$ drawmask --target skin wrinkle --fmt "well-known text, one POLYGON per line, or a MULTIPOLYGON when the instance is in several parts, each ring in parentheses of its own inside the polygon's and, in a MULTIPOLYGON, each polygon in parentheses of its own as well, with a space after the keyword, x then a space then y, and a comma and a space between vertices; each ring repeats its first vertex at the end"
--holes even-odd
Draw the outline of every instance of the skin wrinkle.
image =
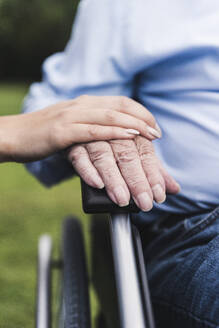
POLYGON ((127 149, 125 150, 117 151, 115 152, 116 160, 117 163, 122 164, 129 165, 134 164, 135 161, 136 163, 136 158, 138 155, 137 151, 136 151, 132 149, 128 150, 127 149))
POLYGON ((112 162, 111 149, 106 143, 106 145, 102 144, 95 143, 91 146, 92 145, 87 145, 86 147, 89 152, 89 154, 90 158, 93 163, 94 164, 99 166, 103 162, 109 161, 112 162))
MULTIPOLYGON (((96 187, 103 187, 104 184, 112 200, 112 192, 116 186, 122 186, 126 193, 128 200, 131 194, 135 198, 142 193, 146 192, 151 200, 156 200, 161 201, 165 199, 165 190, 175 193, 179 190, 174 180, 172 180, 157 158, 153 148, 153 144, 143 137, 139 136, 132 140, 112 140, 109 142, 102 141, 86 143, 81 146, 86 150, 84 154, 77 153, 73 165, 80 176, 90 185, 96 187), (155 194, 157 190, 154 186, 160 184, 164 194, 164 198, 159 192, 159 199, 155 194), (79 159, 82 155, 84 159, 79 159)), ((78 146, 79 145, 73 147, 73 149, 78 146)))
POLYGON ((137 157, 138 159, 138 153, 134 142, 130 143, 129 143, 126 141, 118 140, 120 141, 115 140, 117 141, 112 141, 110 142, 112 146, 113 152, 117 163, 126 165, 129 164, 129 165, 133 163, 134 160, 135 162, 137 157))
POLYGON ((113 151, 122 175, 127 183, 130 191, 133 196, 136 197, 142 193, 147 192, 151 200, 153 200, 153 196, 144 173, 135 143, 133 142, 129 143, 128 141, 111 141, 113 151))
POLYGON ((83 146, 82 144, 77 146, 73 148, 72 149, 71 153, 70 151, 68 157, 71 162, 75 164, 75 161, 76 163, 78 159, 79 161, 86 153, 86 149, 85 151, 84 144, 83 146))
POLYGON ((166 189, 165 184, 165 180, 160 169, 160 165, 159 161, 156 156, 154 150, 151 143, 146 139, 141 137, 137 137, 136 140, 137 147, 144 171, 147 177, 149 183, 154 194, 154 198, 160 202, 161 200, 161 202, 165 200, 165 193, 166 189), (160 184, 161 188, 159 186, 160 184), (158 190, 159 187, 159 192, 158 190))
POLYGON ((156 189, 151 189, 158 184, 162 185, 164 196, 166 189, 175 192, 179 191, 175 183, 169 176, 157 158, 153 148, 152 142, 143 137, 139 136, 132 140, 112 140, 108 142, 104 141, 91 142, 83 145, 86 151, 87 157, 80 161, 80 153, 75 161, 74 165, 77 171, 87 183, 93 186, 97 184, 96 180, 101 178, 111 199, 112 192, 116 186, 122 186, 126 193, 128 200, 131 194, 135 199, 144 192, 146 192, 151 200, 156 200, 154 193, 156 189), (91 172, 91 167, 93 168, 92 173, 91 172), (86 166, 88 172, 86 173, 86 166))
POLYGON ((129 192, 125 183, 125 182, 121 176, 120 178, 120 173, 115 161, 115 159, 113 155, 112 149, 109 143, 101 142, 94 142, 96 143, 87 144, 86 147, 89 154, 90 159, 92 163, 97 170, 104 181, 107 191, 113 192, 115 186, 119 186, 120 185, 124 190, 127 197, 127 201, 129 200, 130 196, 129 192))
POLYGON ((90 163, 89 155, 85 147, 85 144, 81 144, 71 148, 68 153, 68 158, 71 162, 73 166, 80 176, 90 185, 97 188, 103 188, 104 184, 98 172, 91 162, 90 163))

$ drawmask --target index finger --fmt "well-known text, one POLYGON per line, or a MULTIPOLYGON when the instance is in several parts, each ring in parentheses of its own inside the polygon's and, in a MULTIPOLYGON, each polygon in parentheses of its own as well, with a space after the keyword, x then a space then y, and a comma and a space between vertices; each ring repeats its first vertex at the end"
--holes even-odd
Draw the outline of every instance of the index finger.
POLYGON ((147 108, 142 105, 136 101, 128 97, 124 96, 82 96, 76 99, 81 102, 86 106, 89 106, 89 108, 100 108, 110 109, 128 114, 133 116, 144 121, 150 126, 158 131, 161 136, 161 131, 154 117, 147 108))
POLYGON ((153 206, 153 195, 151 189, 144 171, 142 167, 137 148, 134 141, 128 140, 116 140, 110 142, 119 168, 124 179, 137 206, 144 211, 149 211, 153 206))

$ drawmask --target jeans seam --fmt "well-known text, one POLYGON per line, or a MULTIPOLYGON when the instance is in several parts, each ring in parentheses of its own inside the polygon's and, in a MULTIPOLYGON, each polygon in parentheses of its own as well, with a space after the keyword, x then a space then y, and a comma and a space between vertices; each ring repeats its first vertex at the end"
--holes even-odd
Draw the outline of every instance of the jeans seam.
POLYGON ((152 297, 152 302, 162 306, 166 306, 170 308, 171 308, 171 310, 175 312, 190 318, 191 319, 199 323, 204 327, 213 328, 218 328, 219 326, 214 322, 210 320, 203 319, 199 317, 190 311, 183 308, 175 304, 171 304, 164 300, 155 298, 152 297))
POLYGON ((181 235, 180 239, 184 240, 186 238, 194 235, 202 231, 209 225, 217 219, 217 215, 219 214, 219 207, 216 208, 216 209, 207 216, 208 217, 204 219, 203 222, 198 222, 200 223, 196 226, 195 226, 190 230, 186 232, 182 235, 181 235))

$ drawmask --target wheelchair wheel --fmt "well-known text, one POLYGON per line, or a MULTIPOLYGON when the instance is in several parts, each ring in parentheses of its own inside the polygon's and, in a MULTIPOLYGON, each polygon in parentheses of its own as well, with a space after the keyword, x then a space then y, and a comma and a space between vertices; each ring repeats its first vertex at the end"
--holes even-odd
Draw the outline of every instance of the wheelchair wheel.
POLYGON ((90 312, 88 278, 85 255, 84 244, 81 226, 78 220, 72 217, 65 219, 63 226, 62 245, 63 272, 62 287, 62 304, 60 326, 67 328, 91 328, 90 312))

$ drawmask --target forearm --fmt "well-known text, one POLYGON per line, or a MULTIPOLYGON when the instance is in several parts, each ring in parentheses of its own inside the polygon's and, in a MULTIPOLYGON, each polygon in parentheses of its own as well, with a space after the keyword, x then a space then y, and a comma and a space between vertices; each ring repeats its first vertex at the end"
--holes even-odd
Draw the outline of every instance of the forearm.
POLYGON ((8 116, 0 117, 0 163, 13 161, 13 156, 12 156, 15 146, 13 134, 13 123, 16 119, 16 115, 10 115, 12 116, 8 116))

